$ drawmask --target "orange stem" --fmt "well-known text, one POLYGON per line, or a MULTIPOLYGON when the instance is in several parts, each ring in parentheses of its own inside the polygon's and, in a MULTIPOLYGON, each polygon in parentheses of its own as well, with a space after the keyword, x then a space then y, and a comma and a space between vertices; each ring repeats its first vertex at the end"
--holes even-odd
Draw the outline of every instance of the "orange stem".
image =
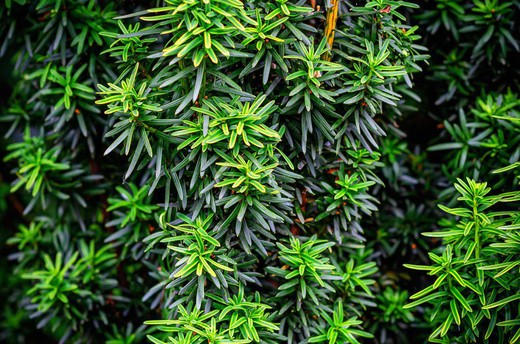
MULTIPOLYGON (((334 40, 334 31, 336 28, 336 24, 338 15, 339 7, 340 0, 331 0, 331 7, 328 8, 326 15, 326 23, 324 35, 327 41, 329 48, 332 49, 334 40)), ((330 51, 325 57, 326 60, 330 60, 331 55, 330 51)))

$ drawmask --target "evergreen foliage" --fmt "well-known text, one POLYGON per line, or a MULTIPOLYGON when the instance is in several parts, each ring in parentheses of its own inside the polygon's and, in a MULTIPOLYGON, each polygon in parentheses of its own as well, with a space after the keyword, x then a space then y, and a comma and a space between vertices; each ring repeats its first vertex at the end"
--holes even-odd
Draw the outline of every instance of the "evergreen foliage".
POLYGON ((520 133, 518 1, 479 0, 375 1, 325 0, 170 0, 158 1, 44 0, 0 0, 0 57, 3 82, 0 100, 0 127, 3 138, 0 189, 2 305, 0 312, 0 342, 227 344, 232 343, 515 343, 520 341, 520 211, 520 133))

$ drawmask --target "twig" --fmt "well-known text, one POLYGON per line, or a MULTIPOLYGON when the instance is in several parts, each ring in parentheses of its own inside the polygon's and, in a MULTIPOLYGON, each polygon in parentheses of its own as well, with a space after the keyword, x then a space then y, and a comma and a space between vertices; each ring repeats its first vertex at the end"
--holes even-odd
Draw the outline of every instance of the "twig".
MULTIPOLYGON (((332 49, 333 44, 334 40, 334 32, 336 28, 336 24, 338 15, 339 7, 340 0, 331 0, 331 6, 327 9, 326 18, 326 22, 324 35, 327 41, 329 49, 332 49)), ((331 57, 330 51, 324 57, 325 60, 329 61, 331 57)))

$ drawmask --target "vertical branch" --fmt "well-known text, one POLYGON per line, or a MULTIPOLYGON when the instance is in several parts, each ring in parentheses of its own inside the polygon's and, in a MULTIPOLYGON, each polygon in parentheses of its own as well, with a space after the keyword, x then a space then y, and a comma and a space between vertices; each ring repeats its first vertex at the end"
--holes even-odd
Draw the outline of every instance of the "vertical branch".
MULTIPOLYGON (((334 40, 334 31, 336 28, 336 24, 338 15, 339 7, 340 0, 330 0, 331 6, 327 9, 324 36, 326 38, 329 49, 332 49, 333 44, 334 40)), ((325 55, 324 59, 329 61, 331 56, 330 52, 325 55)))

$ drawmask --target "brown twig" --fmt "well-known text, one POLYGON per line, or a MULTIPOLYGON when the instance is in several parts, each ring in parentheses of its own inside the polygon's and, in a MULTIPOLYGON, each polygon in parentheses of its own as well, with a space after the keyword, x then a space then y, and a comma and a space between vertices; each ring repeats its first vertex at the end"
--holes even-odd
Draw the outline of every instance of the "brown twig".
MULTIPOLYGON (((338 15, 339 7, 340 0, 331 0, 331 6, 327 9, 326 18, 325 30, 324 35, 327 41, 329 47, 331 50, 333 45, 334 39, 334 32, 336 28, 336 24, 338 15)), ((331 56, 330 52, 325 55, 325 60, 330 60, 331 56)))

